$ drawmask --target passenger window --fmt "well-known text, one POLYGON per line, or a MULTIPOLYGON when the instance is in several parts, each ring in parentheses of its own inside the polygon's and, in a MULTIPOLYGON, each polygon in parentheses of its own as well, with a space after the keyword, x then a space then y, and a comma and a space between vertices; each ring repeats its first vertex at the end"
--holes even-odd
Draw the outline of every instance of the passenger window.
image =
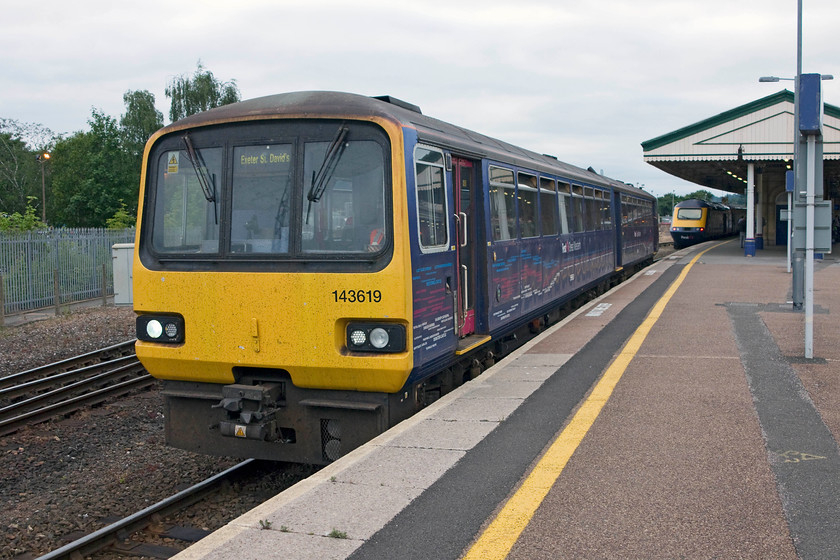
POLYGON ((587 231, 596 231, 600 229, 600 211, 596 204, 594 196, 594 189, 587 187, 584 190, 585 196, 586 220, 587 231))
POLYGON ((612 228, 611 207, 611 193, 608 191, 601 191, 602 201, 601 200, 602 228, 608 230, 612 228))
POLYGON ((551 179, 541 178, 539 194, 540 202, 540 213, 541 231, 543 236, 554 235, 558 234, 556 213, 557 203, 557 195, 555 182, 551 179))
POLYGON ((491 166, 489 170, 490 178, 490 201, 492 236, 494 241, 511 240, 516 234, 516 215, 515 184, 513 170, 491 166))
POLYGON ((585 219, 586 209, 585 199, 583 197, 583 187, 576 185, 572 187, 573 225, 573 232, 582 232, 586 231, 585 219))
POLYGON ((558 188, 559 199, 558 201, 560 234, 567 234, 571 232, 570 224, 572 213, 572 200, 570 194, 570 185, 566 183, 559 183, 558 188))
POLYGON ((438 150, 418 146, 415 150, 417 215, 420 244, 422 250, 441 250, 448 247, 448 211, 445 193, 444 164, 443 154, 438 150))
POLYGON ((603 201, 602 191, 595 189, 593 195, 594 193, 593 208, 593 212, 595 224, 595 229, 599 231, 604 229, 602 209, 603 201))
POLYGON ((621 208, 622 226, 628 225, 630 220, 630 198, 626 195, 621 195, 621 208))
POLYGON ((537 210, 538 200, 537 179, 535 176, 522 173, 518 173, 518 194, 519 218, 520 234, 522 238, 527 238, 539 236, 539 224, 537 220, 537 210))

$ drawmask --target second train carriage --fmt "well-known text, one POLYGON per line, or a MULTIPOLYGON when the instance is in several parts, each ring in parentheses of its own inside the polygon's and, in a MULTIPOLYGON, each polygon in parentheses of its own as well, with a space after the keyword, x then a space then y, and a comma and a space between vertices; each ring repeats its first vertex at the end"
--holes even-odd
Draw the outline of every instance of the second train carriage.
POLYGON ((633 187, 423 115, 417 107, 397 100, 328 92, 303 92, 272 96, 225 106, 178 121, 156 133, 148 143, 144 159, 134 272, 134 294, 138 328, 137 354, 151 374, 162 380, 168 443, 203 453, 316 463, 332 461, 406 417, 491 363, 517 329, 540 324, 573 298, 650 261, 658 246, 654 197, 633 187))

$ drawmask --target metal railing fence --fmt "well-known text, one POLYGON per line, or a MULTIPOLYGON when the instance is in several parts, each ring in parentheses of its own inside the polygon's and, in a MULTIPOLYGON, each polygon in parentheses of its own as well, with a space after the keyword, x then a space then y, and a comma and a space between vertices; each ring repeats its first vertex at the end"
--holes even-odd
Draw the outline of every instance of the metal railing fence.
POLYGON ((0 232, 0 317, 47 307, 58 307, 69 303, 113 295, 113 262, 111 249, 114 244, 134 242, 135 229, 120 230, 98 229, 57 229, 19 233, 0 232))

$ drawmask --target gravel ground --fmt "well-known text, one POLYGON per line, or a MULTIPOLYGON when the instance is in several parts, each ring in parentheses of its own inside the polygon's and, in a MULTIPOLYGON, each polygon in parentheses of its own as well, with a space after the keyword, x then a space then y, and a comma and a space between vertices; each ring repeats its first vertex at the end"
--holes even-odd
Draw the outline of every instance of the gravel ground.
POLYGON ((76 312, 45 320, 28 323, 17 327, 0 328, 0 377, 28 369, 99 349, 109 345, 123 342, 135 338, 134 313, 130 308, 109 306, 80 309, 76 312))
MULTIPOLYGON (((238 463, 239 459, 202 456, 164 446, 162 399, 154 388, 78 414, 69 418, 40 424, 0 438, 0 507, 3 513, 0 522, 0 559, 15 558, 19 560, 34 558, 141 509, 238 463)), ((100 307, 12 328, 0 328, 0 376, 53 362, 134 338, 134 313, 128 308, 100 307)), ((200 516, 190 515, 193 526, 212 531, 313 471, 306 467, 269 469, 263 479, 247 487, 238 487, 218 498, 200 516)))

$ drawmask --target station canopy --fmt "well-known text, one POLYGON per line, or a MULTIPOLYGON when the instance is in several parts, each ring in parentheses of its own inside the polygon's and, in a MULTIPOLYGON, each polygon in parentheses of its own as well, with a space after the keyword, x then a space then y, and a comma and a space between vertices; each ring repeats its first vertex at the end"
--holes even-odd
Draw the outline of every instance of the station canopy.
MULTIPOLYGON (((794 107, 794 93, 784 90, 642 143, 644 161, 674 176, 706 187, 733 193, 744 193, 747 186, 747 163, 756 163, 756 172, 764 175, 770 182, 783 185, 785 172, 792 166, 795 124, 794 107)), ((827 194, 840 192, 840 108, 825 103, 823 124, 824 178, 827 194)))

